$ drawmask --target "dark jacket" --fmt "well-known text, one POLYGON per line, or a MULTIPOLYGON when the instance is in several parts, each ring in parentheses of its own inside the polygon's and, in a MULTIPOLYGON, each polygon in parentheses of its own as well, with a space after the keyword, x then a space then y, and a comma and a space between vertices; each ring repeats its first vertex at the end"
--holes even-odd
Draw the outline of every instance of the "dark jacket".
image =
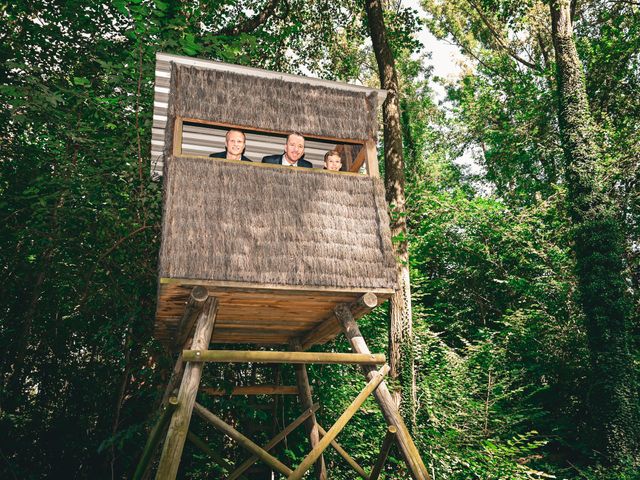
MULTIPOLYGON (((263 157, 262 163, 275 164, 282 165, 282 162, 284 154, 278 155, 272 155, 263 157)), ((297 167, 313 168, 312 163, 308 161, 303 158, 300 158, 297 163, 297 167)))
MULTIPOLYGON (((216 158, 226 158, 227 153, 226 150, 224 151, 210 154, 209 157, 216 158)), ((242 156, 241 154, 241 160, 244 161, 250 161, 251 163, 251 160, 243 154, 242 156)))

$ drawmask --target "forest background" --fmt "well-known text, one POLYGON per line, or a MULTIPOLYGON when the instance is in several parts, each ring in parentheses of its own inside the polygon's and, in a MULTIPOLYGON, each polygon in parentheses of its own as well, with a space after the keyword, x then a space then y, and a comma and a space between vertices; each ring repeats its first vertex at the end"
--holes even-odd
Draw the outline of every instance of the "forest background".
MULTIPOLYGON (((570 5, 591 122, 587 136, 595 156, 587 171, 601 221, 583 230, 575 214, 581 193, 568 187, 574 179, 567 153, 549 3, 535 0, 423 0, 426 18, 397 2, 384 2, 387 33, 398 70, 407 201, 406 222, 413 306, 413 341, 404 355, 415 363, 416 409, 405 413, 433 479, 638 479, 638 379, 640 356, 639 290, 640 14, 638 3, 630 0, 594 0, 570 5), (445 82, 447 102, 435 101, 428 49, 414 38, 421 27, 460 46, 469 63, 457 80, 445 82), (619 317, 594 316, 585 274, 613 303, 619 317), (580 238, 592 241, 586 266, 580 238), (468 170, 460 158, 473 159, 476 170, 468 170)), ((0 476, 7 479, 72 478, 128 478, 134 472, 173 361, 152 338, 162 187, 149 176, 155 54, 160 51, 377 86, 378 80, 364 6, 358 1, 245 0, 192 2, 149 0, 100 2, 34 0, 0 3, 0 216, 1 317, 0 476)), ((313 386, 331 408, 321 408, 318 418, 327 426, 362 386, 357 377, 332 366, 311 369, 313 386)), ((338 439, 365 466, 374 461, 385 424, 374 405, 368 403, 338 439)), ((294 399, 280 399, 276 418, 245 408, 247 400, 218 399, 214 408, 241 426, 265 420, 281 427, 300 412, 294 399)), ((221 478, 220 466, 190 448, 181 467, 181 478, 221 478)), ((387 348, 388 321, 382 308, 360 324, 377 352, 387 348)), ((210 380, 224 386, 271 374, 253 369, 210 367, 210 380)), ((242 455, 218 434, 200 426, 199 434, 213 447, 238 460, 242 455)), ((278 455, 295 464, 308 447, 294 434, 278 455)), ((396 450, 384 473, 389 480, 409 478, 396 450)), ((327 455, 332 478, 353 478, 338 456, 327 455)), ((283 383, 290 383, 293 371, 279 371, 283 383)), ((346 348, 344 338, 324 348, 346 348)))

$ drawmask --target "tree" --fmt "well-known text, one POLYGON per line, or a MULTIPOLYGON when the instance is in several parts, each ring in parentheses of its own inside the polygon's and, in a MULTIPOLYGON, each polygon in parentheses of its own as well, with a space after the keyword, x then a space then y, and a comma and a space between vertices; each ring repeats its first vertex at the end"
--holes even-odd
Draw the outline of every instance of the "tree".
POLYGON ((387 38, 382 4, 380 0, 367 0, 365 4, 369 28, 377 63, 381 87, 388 92, 383 107, 384 141, 384 163, 386 199, 391 211, 391 230, 397 262, 396 274, 398 289, 391 298, 390 307, 389 348, 391 377, 399 380, 405 390, 402 395, 407 403, 415 425, 416 391, 412 343, 411 287, 410 283, 406 215, 405 182, 400 104, 399 96, 400 91, 394 56, 387 38))
POLYGON ((550 5, 553 43, 556 57, 559 126, 565 161, 565 175, 567 186, 567 203, 574 229, 573 237, 581 302, 583 306, 591 359, 589 409, 592 430, 591 439, 594 449, 601 451, 608 462, 620 464, 630 460, 640 464, 640 408, 637 379, 630 349, 629 317, 631 309, 627 295, 623 261, 624 251, 624 238, 616 206, 608 199, 597 170, 602 154, 596 140, 597 130, 593 122, 587 98, 583 71, 573 36, 572 3, 568 0, 551 0, 550 5))
MULTIPOLYGON (((156 388, 163 383, 164 356, 151 336, 155 306, 156 264, 161 206, 160 185, 149 178, 149 146, 152 124, 155 52, 161 51, 294 71, 301 66, 286 59, 285 52, 335 31, 333 21, 346 22, 347 15, 336 8, 319 24, 319 2, 261 0, 237 2, 217 1, 196 4, 182 1, 119 1, 109 2, 14 2, 0 5, 0 204, 2 223, 0 234, 0 267, 5 274, 0 291, 2 298, 0 325, 0 427, 5 434, 0 441, 0 477, 126 477, 144 443, 146 423, 159 396, 156 388)), ((311 51, 300 48, 300 63, 312 62, 321 57, 322 41, 311 51)))
POLYGON ((477 71, 468 73, 449 97, 456 102, 465 137, 478 147, 478 161, 488 169, 485 178, 507 204, 520 208, 565 192, 568 218, 572 225, 571 243, 575 265, 576 299, 582 310, 577 314, 587 335, 592 370, 577 394, 591 413, 576 424, 575 436, 589 432, 589 454, 602 453, 610 463, 621 463, 630 457, 637 462, 638 416, 637 374, 633 365, 631 326, 637 315, 630 305, 629 288, 637 295, 637 269, 628 265, 636 264, 637 206, 637 167, 628 160, 637 151, 638 129, 628 128, 637 109, 637 95, 629 95, 629 90, 637 90, 637 68, 629 55, 637 49, 637 36, 630 34, 639 28, 637 9, 622 2, 608 3, 532 2, 457 0, 445 3, 425 1, 433 16, 434 31, 452 37, 473 60, 477 71), (578 38, 574 37, 573 18, 581 18, 578 38), (580 57, 587 62, 589 75, 585 80, 580 57))

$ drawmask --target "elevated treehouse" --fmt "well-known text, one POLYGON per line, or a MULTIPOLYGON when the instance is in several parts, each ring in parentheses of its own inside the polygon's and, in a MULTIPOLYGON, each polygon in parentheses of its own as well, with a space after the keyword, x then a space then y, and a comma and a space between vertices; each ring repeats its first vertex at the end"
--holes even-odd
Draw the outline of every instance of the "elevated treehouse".
MULTIPOLYGON (((387 366, 377 371, 374 365, 384 363, 384 356, 370 354, 355 321, 394 292, 395 268, 383 186, 378 176, 376 152, 377 109, 386 91, 158 53, 152 153, 152 174, 164 176, 162 243, 160 251, 158 302, 154 335, 169 348, 179 352, 172 380, 167 388, 163 414, 147 446, 136 475, 142 476, 166 422, 168 426, 156 479, 175 479, 186 438, 198 443, 188 431, 192 411, 235 440, 274 471, 290 479, 301 478, 313 465, 316 478, 328 478, 322 453, 334 439, 370 392, 374 394, 389 425, 389 437, 372 472, 367 474, 345 451, 340 452, 362 478, 377 478, 393 435, 414 479, 430 478, 383 381, 387 366), (305 422, 313 450, 294 471, 268 452, 274 446, 258 446, 196 402, 204 362, 296 363, 298 395, 304 410, 297 423, 305 422), (355 363, 362 364, 368 386, 328 432, 317 424, 305 363, 355 363), (299 168, 259 163, 262 156, 281 153, 288 133, 297 132, 305 137, 305 157, 315 168, 299 168), (246 133, 246 154, 253 162, 209 158, 209 154, 224 148, 225 133, 234 128, 246 133), (355 353, 306 353, 311 346, 329 341, 344 331, 355 353), (335 172, 321 169, 323 154, 330 149, 340 151, 345 171, 335 172), (209 350, 209 344, 256 344, 257 350, 209 350)), ((241 478, 243 465, 230 472, 228 478, 241 478)), ((257 387, 243 391, 270 393, 257 387)))

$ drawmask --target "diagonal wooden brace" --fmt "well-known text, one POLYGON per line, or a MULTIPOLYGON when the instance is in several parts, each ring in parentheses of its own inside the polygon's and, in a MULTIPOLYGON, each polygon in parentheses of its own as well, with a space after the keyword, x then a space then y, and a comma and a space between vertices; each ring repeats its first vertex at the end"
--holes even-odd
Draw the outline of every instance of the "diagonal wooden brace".
MULTIPOLYGON (((337 441, 333 440, 331 443, 331 445, 355 471, 365 480, 369 480, 369 477, 364 470, 344 449, 337 441)), ((327 433, 319 424, 318 426, 321 436, 325 436, 327 433)))
POLYGON ((340 417, 318 444, 305 458, 294 472, 287 477, 288 480, 300 480, 309 469, 322 454, 323 451, 327 448, 357 411, 367 398, 381 383, 389 370, 389 365, 384 365, 379 372, 373 372, 368 383, 358 396, 356 397, 347 409, 340 417))
MULTIPOLYGON (((382 382, 374 394, 388 425, 394 425, 397 429, 397 441, 404 459, 414 480, 432 480, 413 441, 393 399, 385 383, 382 382)), ((359 329, 348 304, 339 304, 335 310, 336 316, 342 325, 343 331, 355 353, 370 354, 369 349, 359 329)), ((363 370, 367 378, 371 379, 376 373, 375 368, 368 366, 362 366, 363 370)))
POLYGON ((211 412, 204 407, 196 403, 194 407, 195 413, 216 428, 230 437, 252 453, 257 456, 275 470, 287 476, 291 474, 292 470, 252 441, 211 412))
POLYGON ((143 453, 132 478, 132 480, 140 480, 144 477, 156 449, 159 444, 173 413, 178 405, 177 397, 170 397, 167 402, 166 406, 162 410, 162 412, 156 423, 151 431, 146 444, 143 450, 143 453))
MULTIPOLYGON (((313 402, 311 393, 311 389, 305 364, 297 364, 295 370, 299 393, 299 400, 304 408, 309 408, 313 402)), ((311 449, 314 449, 320 441, 319 426, 315 414, 313 414, 307 420, 305 424, 310 441, 311 449)), ((319 480, 327 480, 327 470, 324 458, 321 454, 315 463, 315 477, 319 480)), ((300 342, 295 338, 290 341, 291 349, 298 353, 301 349, 300 342)))
MULTIPOLYGON (((189 431, 187 437, 190 442, 204 453, 209 456, 211 460, 220 466, 229 473, 233 467, 222 456, 215 451, 210 448, 206 443, 206 442, 196 435, 193 432, 189 431)), ((241 476, 238 480, 247 480, 246 477, 241 476)))
MULTIPOLYGON (((283 439, 299 426, 311 415, 318 409, 319 405, 316 403, 309 409, 304 412, 296 419, 286 427, 283 431, 278 434, 266 444, 262 447, 265 451, 269 451, 279 443, 283 439)), ((239 476, 260 458, 254 455, 244 462, 230 474, 227 480, 235 480, 241 477, 239 476)))
POLYGON ((380 450, 379 456, 372 470, 368 480, 377 480, 383 468, 396 435, 398 429, 394 426, 388 426, 388 430, 380 450))

